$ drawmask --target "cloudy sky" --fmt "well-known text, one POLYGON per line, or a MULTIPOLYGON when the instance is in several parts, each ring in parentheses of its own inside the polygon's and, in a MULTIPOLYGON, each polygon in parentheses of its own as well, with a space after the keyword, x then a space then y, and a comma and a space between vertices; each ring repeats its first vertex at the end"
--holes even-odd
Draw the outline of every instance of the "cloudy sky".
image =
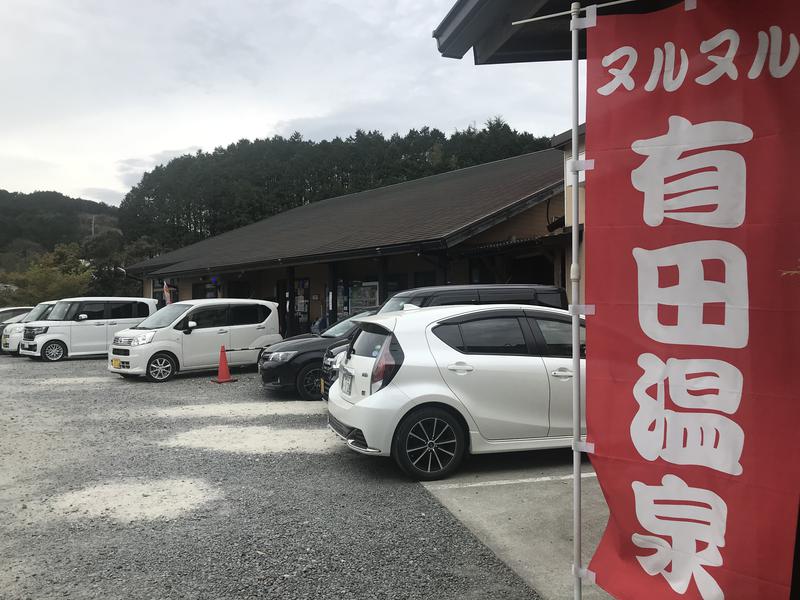
POLYGON ((252 139, 300 131, 306 138, 319 139, 348 135, 358 128, 405 133, 410 127, 434 126, 448 132, 501 114, 513 127, 542 135, 557 133, 569 127, 569 64, 475 66, 470 53, 461 61, 441 58, 430 34, 456 0, 5 0, 0 20, 0 188, 26 192, 45 189, 117 204, 147 169, 176 155, 223 146, 242 138, 252 139))

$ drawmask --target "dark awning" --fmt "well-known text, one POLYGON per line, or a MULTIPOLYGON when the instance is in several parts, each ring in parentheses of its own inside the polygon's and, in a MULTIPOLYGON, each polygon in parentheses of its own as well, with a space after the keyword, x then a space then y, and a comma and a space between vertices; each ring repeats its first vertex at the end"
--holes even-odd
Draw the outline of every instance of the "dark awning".
MULTIPOLYGON (((567 60, 571 58, 571 40, 568 15, 513 27, 512 22, 533 17, 569 11, 572 3, 568 0, 458 0, 433 33, 441 53, 445 57, 461 59, 472 47, 476 64, 486 64, 567 60)), ((598 15, 653 12, 675 4, 683 0, 640 0, 640 1, 603 8, 598 11, 598 15)), ((581 33, 581 57, 585 52, 585 32, 581 33)))

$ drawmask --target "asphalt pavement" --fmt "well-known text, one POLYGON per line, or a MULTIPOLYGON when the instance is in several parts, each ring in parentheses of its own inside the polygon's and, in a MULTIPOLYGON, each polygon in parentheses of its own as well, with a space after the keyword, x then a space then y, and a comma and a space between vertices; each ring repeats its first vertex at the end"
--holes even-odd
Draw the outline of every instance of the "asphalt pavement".
POLYGON ((167 599, 177 598, 366 599, 532 599, 537 594, 422 486, 404 478, 390 460, 362 456, 345 449, 325 428, 324 406, 264 391, 255 372, 237 373, 238 382, 221 386, 209 383, 209 375, 185 376, 161 385, 109 375, 102 360, 78 360, 49 364, 1 355, 0 360, 0 598, 42 598, 167 599))

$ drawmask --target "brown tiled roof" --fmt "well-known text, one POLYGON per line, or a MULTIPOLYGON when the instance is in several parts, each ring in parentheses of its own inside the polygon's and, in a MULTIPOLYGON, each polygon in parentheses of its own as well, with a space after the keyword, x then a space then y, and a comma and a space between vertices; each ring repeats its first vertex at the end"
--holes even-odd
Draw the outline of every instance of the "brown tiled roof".
POLYGON ((157 275, 167 275, 291 264, 402 252, 449 247, 507 217, 548 198, 563 188, 563 153, 556 149, 533 153, 389 186, 312 203, 131 266, 129 270, 157 275))

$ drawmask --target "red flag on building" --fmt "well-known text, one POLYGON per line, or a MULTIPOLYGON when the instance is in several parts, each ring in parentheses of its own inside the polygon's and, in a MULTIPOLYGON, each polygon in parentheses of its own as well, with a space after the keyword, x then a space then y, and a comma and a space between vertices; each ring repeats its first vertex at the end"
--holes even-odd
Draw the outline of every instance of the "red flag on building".
POLYGON ((592 461, 611 512, 608 526, 590 566, 598 584, 619 599, 789 599, 800 490, 800 395, 795 375, 800 359, 800 277, 789 274, 800 259, 800 205, 794 189, 795 146, 800 138, 800 5, 794 0, 751 2, 699 0, 696 10, 686 10, 683 2, 655 14, 600 17, 588 34, 587 158, 597 161, 587 177, 586 238, 586 302, 596 306, 596 315, 588 318, 587 403, 588 440, 596 444, 592 461))
POLYGON ((164 280, 163 283, 163 294, 165 302, 168 305, 172 303, 171 298, 170 290, 166 280, 164 280))

